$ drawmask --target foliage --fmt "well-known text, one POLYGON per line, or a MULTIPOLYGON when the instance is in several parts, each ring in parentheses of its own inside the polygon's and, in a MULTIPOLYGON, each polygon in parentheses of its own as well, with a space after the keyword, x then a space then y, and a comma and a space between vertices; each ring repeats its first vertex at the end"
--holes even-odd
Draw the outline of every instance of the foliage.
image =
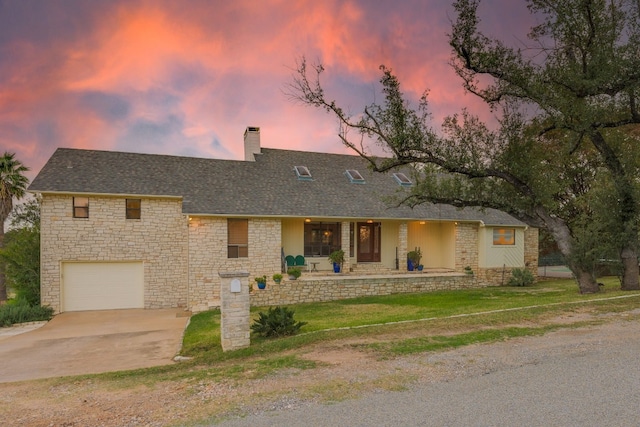
POLYGON ((258 317, 251 326, 251 330, 260 335, 266 337, 279 337, 291 335, 295 335, 299 331, 301 327, 307 324, 306 322, 295 321, 294 316, 294 311, 283 307, 278 306, 269 308, 267 312, 268 313, 260 312, 258 317))
POLYGON ((464 269, 465 274, 469 275, 473 275, 474 274, 473 269, 469 266, 465 266, 464 269))
POLYGON ((38 229, 22 228, 9 231, 5 236, 5 243, 4 248, 0 249, 0 259, 5 265, 5 270, 6 284, 16 292, 16 298, 32 306, 36 306, 40 304, 40 234, 38 229))
POLYGON ((416 266, 418 266, 422 257, 421 251, 418 247, 417 249, 408 252, 407 256, 410 261, 416 266))
POLYGON ((340 250, 333 251, 329 256, 329 261, 336 264, 342 264, 344 263, 345 255, 343 249, 338 249, 340 250))
POLYGON ((40 198, 36 197, 23 204, 16 206, 10 216, 12 229, 5 234, 4 248, 0 248, 0 260, 5 264, 5 272, 6 284, 16 292, 18 300, 26 302, 31 306, 40 305, 40 198))
POLYGON ((0 306, 0 327, 6 327, 14 324, 37 321, 49 321, 53 316, 53 308, 46 306, 31 306, 25 303, 19 303, 13 304, 7 304, 0 306))
POLYGON ((273 282, 278 282, 282 280, 283 277, 282 274, 276 273, 274 275, 273 273, 272 279, 275 281, 273 282))
POLYGON ((514 268, 511 273, 512 275, 508 281, 508 286, 528 286, 532 285, 535 281, 533 274, 527 269, 514 268))
MULTIPOLYGON (((14 153, 5 152, 0 159, 0 250, 3 246, 4 242, 4 225, 6 220, 13 209, 13 198, 19 199, 24 196, 28 183, 28 178, 24 175, 29 169, 16 159, 14 153)), ((7 300, 4 270, 0 264, 0 301, 7 300)))
POLYGON ((296 278, 296 279, 300 277, 302 273, 300 268, 296 267, 289 267, 287 270, 287 274, 292 277, 296 278))
POLYGON ((266 275, 262 275, 264 276, 259 276, 254 278, 254 280, 258 283, 265 283, 267 282, 267 278, 266 275))
POLYGON ((570 258, 578 231, 589 218, 594 222, 602 219, 592 207, 592 191, 605 179, 610 183, 615 207, 609 215, 617 226, 608 229, 609 240, 615 241, 625 267, 623 286, 627 289, 638 289, 638 224, 640 217, 639 169, 636 152, 640 139, 630 124, 640 124, 637 99, 640 94, 640 3, 628 0, 601 1, 563 0, 529 0, 529 8, 540 24, 532 28, 528 36, 532 44, 525 49, 511 48, 501 41, 488 38, 479 30, 478 0, 459 0, 454 3, 456 14, 449 37, 453 55, 451 63, 466 90, 480 97, 498 117, 498 127, 492 129, 466 110, 445 119, 439 133, 431 127, 426 90, 415 109, 403 95, 398 79, 389 68, 381 65, 383 102, 368 105, 362 113, 352 117, 334 101, 327 98, 319 80, 324 68, 321 64, 309 67, 303 57, 290 88, 293 99, 328 112, 338 118, 341 142, 369 161, 373 171, 386 172, 401 167, 410 169, 415 183, 411 190, 400 194, 395 203, 413 206, 423 203, 444 203, 460 207, 496 208, 510 214, 531 226, 545 229, 552 235, 577 278, 580 290, 585 293, 598 292, 598 286, 588 268, 576 258, 570 258), (373 157, 375 145, 380 146, 390 157, 373 157), (359 133, 350 138, 349 130, 359 133))

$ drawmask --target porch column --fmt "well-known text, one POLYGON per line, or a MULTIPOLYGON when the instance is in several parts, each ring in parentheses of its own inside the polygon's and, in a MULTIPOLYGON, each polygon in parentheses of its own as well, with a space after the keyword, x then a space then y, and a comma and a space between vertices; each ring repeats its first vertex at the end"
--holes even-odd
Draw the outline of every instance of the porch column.
POLYGON ((248 347, 250 343, 250 301, 248 280, 249 272, 230 272, 228 273, 219 273, 221 280, 220 296, 221 302, 221 323, 220 327, 221 333, 221 343, 223 351, 233 350, 248 347))
POLYGON ((342 273, 350 272, 351 268, 350 249, 350 222, 341 222, 341 248, 344 252, 344 262, 342 268, 342 273))
POLYGON ((407 222, 400 223, 398 234, 398 253, 399 267, 399 271, 407 271, 407 259, 408 233, 408 226, 407 222))

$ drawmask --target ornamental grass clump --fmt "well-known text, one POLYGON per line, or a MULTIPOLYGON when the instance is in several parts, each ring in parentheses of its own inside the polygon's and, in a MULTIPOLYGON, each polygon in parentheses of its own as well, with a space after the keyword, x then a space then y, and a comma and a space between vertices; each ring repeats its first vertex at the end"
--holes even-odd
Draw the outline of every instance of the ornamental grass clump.
POLYGON ((533 274, 527 269, 522 269, 516 268, 512 270, 512 275, 508 282, 508 286, 528 286, 532 285, 535 281, 533 274))
POLYGON ((308 323, 306 322, 295 321, 294 316, 294 311, 284 307, 276 306, 278 307, 268 309, 267 313, 260 312, 258 317, 251 326, 251 330, 264 337, 278 337, 294 335, 299 332, 300 328, 308 323))

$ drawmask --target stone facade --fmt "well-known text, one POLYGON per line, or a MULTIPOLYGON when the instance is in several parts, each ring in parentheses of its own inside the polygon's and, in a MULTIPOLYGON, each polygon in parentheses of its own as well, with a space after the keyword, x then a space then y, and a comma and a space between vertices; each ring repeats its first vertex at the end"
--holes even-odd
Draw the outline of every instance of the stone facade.
MULTIPOLYGON (((266 218, 248 218, 248 258, 228 258, 227 237, 227 219, 218 217, 188 217, 182 213, 182 200, 177 198, 141 198, 141 220, 125 219, 125 197, 89 197, 89 218, 72 218, 72 196, 47 194, 43 198, 41 214, 41 285, 42 303, 53 307, 56 312, 63 311, 61 269, 63 262, 105 262, 142 261, 144 268, 144 308, 184 307, 196 312, 220 306, 220 273, 235 271, 249 271, 249 282, 253 284, 253 277, 266 275, 270 280, 266 291, 255 291, 251 297, 251 305, 272 305, 349 298, 368 295, 379 295, 499 285, 506 283, 512 270, 506 268, 479 268, 478 223, 458 223, 455 227, 455 273, 437 275, 395 274, 383 268, 375 269, 376 264, 357 265, 348 255, 350 222, 342 221, 342 245, 345 250, 345 271, 379 276, 365 278, 346 275, 321 277, 307 276, 297 281, 286 281, 276 286, 270 276, 281 271, 282 220, 266 218), (473 276, 463 274, 466 265, 474 271, 473 276)), ((537 230, 530 228, 525 231, 525 264, 535 275, 537 271, 537 230)), ((406 260, 408 234, 406 221, 398 225, 398 257, 406 260)), ((406 271, 406 263, 400 262, 400 272, 406 271)))
POLYGON ((236 350, 250 346, 250 303, 248 283, 248 278, 249 274, 245 272, 227 272, 219 274, 221 282, 220 292, 221 298, 221 322, 220 326, 221 344, 223 351, 236 350))
POLYGON ((471 276, 464 274, 453 274, 432 276, 424 274, 399 274, 392 276, 383 277, 377 276, 352 278, 345 276, 312 277, 295 280, 283 280, 279 285, 270 281, 265 290, 254 290, 251 294, 251 306, 269 306, 328 301, 368 296, 397 294, 404 293, 418 293, 445 290, 456 290, 476 288, 488 286, 484 283, 480 283, 471 276))
POLYGON ((462 272, 468 265, 475 273, 478 269, 478 261, 479 257, 478 250, 478 232, 479 224, 475 223, 456 223, 455 240, 455 246, 456 250, 455 261, 455 270, 462 272))
POLYGON ((238 258, 228 258, 227 239, 227 219, 215 217, 193 217, 189 222, 189 308, 194 311, 203 311, 220 305, 220 282, 219 273, 229 271, 248 271, 251 275, 249 281, 253 282, 253 277, 265 275, 269 278, 274 274, 281 271, 281 220, 255 218, 249 219, 248 257, 238 258))
POLYGON ((526 268, 533 274, 536 279, 538 276, 538 267, 539 245, 539 230, 536 228, 529 227, 525 229, 524 236, 524 259, 526 268))
POLYGON ((89 218, 73 218, 73 197, 65 195, 47 195, 42 199, 41 212, 41 301, 43 305, 49 305, 58 313, 61 309, 61 266, 63 262, 92 261, 142 261, 144 266, 144 308, 160 308, 187 307, 187 266, 184 261, 187 256, 186 218, 182 214, 182 201, 178 199, 141 198, 141 219, 125 219, 125 197, 89 197, 89 218))

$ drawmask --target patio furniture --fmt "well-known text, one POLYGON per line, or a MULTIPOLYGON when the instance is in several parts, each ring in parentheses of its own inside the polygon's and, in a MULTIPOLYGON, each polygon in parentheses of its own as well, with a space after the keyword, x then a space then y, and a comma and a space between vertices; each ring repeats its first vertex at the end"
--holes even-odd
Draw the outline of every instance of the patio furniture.
POLYGON ((306 267, 308 271, 309 269, 309 265, 307 264, 303 255, 299 255, 295 257, 295 266, 298 267, 306 267))

